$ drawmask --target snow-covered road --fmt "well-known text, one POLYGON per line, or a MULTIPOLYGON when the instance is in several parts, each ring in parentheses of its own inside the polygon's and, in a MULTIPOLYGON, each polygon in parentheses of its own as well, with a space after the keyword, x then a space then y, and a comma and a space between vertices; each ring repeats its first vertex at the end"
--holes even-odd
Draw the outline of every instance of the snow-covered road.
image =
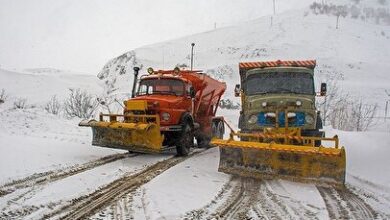
MULTIPOLYGON (((216 218, 233 219, 242 217, 256 219, 321 219, 346 218, 361 219, 374 218, 383 219, 390 218, 390 190, 388 185, 389 175, 379 173, 375 174, 373 170, 378 169, 386 163, 385 157, 389 138, 386 134, 371 132, 360 133, 335 131, 328 129, 328 134, 337 133, 347 149, 347 184, 345 190, 330 188, 303 183, 296 183, 283 180, 253 180, 233 177, 218 171, 219 152, 217 148, 200 151, 188 158, 175 158, 173 154, 159 155, 129 154, 123 151, 90 146, 90 129, 81 129, 77 127, 77 121, 49 116, 36 109, 28 110, 4 110, 0 114, 6 123, 1 125, 0 144, 1 183, 0 188, 0 219, 40 219, 48 217, 55 219, 62 217, 72 218, 89 216, 93 219, 208 219, 216 218), (368 143, 372 143, 376 150, 384 154, 379 156, 368 147, 368 143), (362 157, 371 163, 361 163, 362 157), (15 120, 23 117, 26 120, 15 120)), ((235 126, 234 116, 237 112, 224 110, 222 114, 235 126)))
MULTIPOLYGON (((303 219, 331 219, 340 218, 363 219, 386 219, 390 215, 384 210, 378 209, 369 201, 364 200, 366 195, 357 193, 359 189, 354 186, 347 185, 346 189, 340 189, 305 183, 297 183, 281 180, 257 180, 235 177, 217 172, 219 152, 217 148, 212 148, 205 151, 197 150, 189 158, 172 157, 172 155, 151 155, 117 154, 66 169, 49 172, 45 175, 36 175, 13 182, 0 188, 5 192, 0 197, 1 219, 32 219, 53 218, 77 219, 90 216, 91 219, 303 219)), ((370 197, 378 202, 387 202, 388 198, 381 196, 373 193, 370 197)))
MULTIPOLYGON (((389 150, 386 144, 390 142, 387 133, 371 132, 358 133, 335 131, 327 128, 328 135, 337 133, 347 150, 347 188, 343 192, 337 189, 318 187, 312 184, 297 183, 281 180, 267 180, 257 181, 232 177, 226 174, 218 172, 219 152, 217 148, 199 152, 186 160, 175 158, 173 154, 159 155, 143 155, 129 154, 124 151, 108 149, 91 146, 91 130, 77 127, 77 120, 70 120, 45 114, 38 109, 15 110, 10 109, 0 112, 2 119, 0 138, 0 219, 34 219, 67 217, 88 216, 93 219, 204 219, 221 218, 226 219, 246 217, 254 219, 313 219, 345 218, 364 219, 375 217, 385 219, 390 217, 390 198, 389 175, 381 172, 386 172, 386 156, 389 150), (371 163, 362 163, 363 159, 371 163)), ((224 110, 220 112, 236 127, 235 116, 238 112, 224 110)))

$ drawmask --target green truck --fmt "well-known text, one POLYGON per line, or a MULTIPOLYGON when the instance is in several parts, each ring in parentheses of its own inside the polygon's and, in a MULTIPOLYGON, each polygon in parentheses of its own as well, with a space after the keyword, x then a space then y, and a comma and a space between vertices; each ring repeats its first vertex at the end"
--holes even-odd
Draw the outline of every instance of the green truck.
POLYGON ((345 181, 346 161, 345 147, 339 147, 339 141, 337 136, 326 138, 322 128, 321 118, 316 106, 316 96, 324 96, 326 92, 326 84, 322 82, 320 92, 316 93, 314 86, 314 69, 316 65, 316 60, 292 61, 279 61, 246 62, 238 64, 241 84, 235 86, 235 95, 241 97, 241 109, 239 119, 239 131, 235 131, 229 126, 231 130, 230 138, 226 140, 215 138, 211 141, 212 145, 220 147, 220 155, 219 171, 235 175, 259 178, 283 178, 295 181, 308 181, 334 183, 338 185, 343 185, 345 181), (334 147, 324 147, 321 141, 334 142, 334 147))
MULTIPOLYGON (((324 137, 325 135, 322 130, 322 121, 319 112, 316 108, 316 104, 315 99, 317 94, 314 87, 314 69, 316 64, 315 60, 309 60, 307 61, 284 61, 247 63, 240 63, 240 75, 241 87, 238 83, 235 88, 235 96, 241 96, 242 108, 239 119, 239 127, 242 132, 255 132, 262 131, 266 128, 283 128, 287 127, 294 128, 300 128, 302 136, 324 137)), ((320 95, 325 95, 326 91, 326 84, 322 83, 320 95)), ((319 146, 322 141, 315 141, 315 146, 319 146)))

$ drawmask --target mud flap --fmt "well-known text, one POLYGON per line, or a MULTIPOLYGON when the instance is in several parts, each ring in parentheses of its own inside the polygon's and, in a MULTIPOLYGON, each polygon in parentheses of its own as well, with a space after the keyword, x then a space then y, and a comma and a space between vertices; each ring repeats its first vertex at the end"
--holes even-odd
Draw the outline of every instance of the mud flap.
POLYGON ((92 145, 97 146, 120 149, 128 150, 141 153, 160 153, 163 151, 162 144, 164 137, 161 133, 159 128, 160 127, 153 123, 135 123, 113 122, 100 122, 92 120, 88 122, 83 121, 78 125, 83 126, 87 126, 92 128, 93 136, 92 145))
POLYGON ((330 183, 330 184, 343 185, 345 182, 346 158, 344 148, 336 148, 314 147, 278 144, 272 143, 264 143, 244 141, 213 139, 211 144, 220 148, 220 156, 219 171, 225 173, 247 177, 262 178, 280 178, 303 182, 330 183))

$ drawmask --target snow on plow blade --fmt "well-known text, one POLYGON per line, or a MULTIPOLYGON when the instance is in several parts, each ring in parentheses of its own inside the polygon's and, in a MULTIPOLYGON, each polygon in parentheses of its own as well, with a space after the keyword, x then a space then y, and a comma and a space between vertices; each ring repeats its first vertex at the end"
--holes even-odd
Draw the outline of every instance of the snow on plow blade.
POLYGON ((162 148, 163 136, 161 135, 159 125, 152 123, 139 123, 117 122, 109 122, 101 121, 92 120, 88 121, 83 121, 79 123, 79 127, 80 126, 92 127, 93 136, 92 145, 104 147, 122 149, 136 152, 145 153, 162 153, 162 148))
POLYGON ((339 148, 335 148, 304 146, 270 143, 214 139, 211 143, 215 146, 218 146, 220 150, 220 156, 219 171, 230 174, 249 177, 260 178, 280 178, 303 182, 328 183, 338 185, 344 185, 345 181, 346 163, 345 151, 343 147, 339 148))

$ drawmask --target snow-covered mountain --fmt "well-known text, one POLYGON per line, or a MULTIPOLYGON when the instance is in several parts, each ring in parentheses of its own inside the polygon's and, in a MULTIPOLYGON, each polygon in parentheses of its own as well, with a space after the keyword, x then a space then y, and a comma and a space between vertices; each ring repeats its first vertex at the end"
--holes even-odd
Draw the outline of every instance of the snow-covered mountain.
POLYGON ((92 75, 88 75, 67 71, 48 68, 41 68, 37 69, 29 69, 22 71, 13 71, 0 69, 0 93, 3 88, 7 96, 10 101, 5 103, 11 105, 13 100, 20 99, 26 99, 29 104, 40 105, 47 102, 52 96, 56 95, 61 100, 67 96, 70 88, 79 88, 94 94, 100 94, 102 89, 99 85, 99 80, 92 75))
POLYGON ((380 112, 383 112, 385 101, 388 97, 384 89, 390 90, 390 77, 388 73, 390 52, 390 24, 388 8, 389 4, 386 0, 382 1, 326 1, 326 8, 320 7, 322 3, 313 3, 310 7, 286 12, 272 17, 268 16, 234 26, 228 27, 138 48, 123 54, 109 61, 97 76, 104 82, 106 93, 129 93, 131 89, 133 66, 140 66, 145 73, 148 66, 157 69, 171 69, 178 65, 183 66, 189 66, 190 58, 190 43, 195 42, 195 68, 204 70, 215 77, 228 82, 228 89, 225 96, 232 99, 234 84, 238 83, 238 62, 245 61, 303 59, 317 59, 317 76, 318 84, 326 78, 337 77, 343 90, 354 96, 363 98, 369 103, 377 103, 380 107, 380 112), (336 30, 337 10, 345 10, 344 14, 340 15, 338 27, 336 30))

